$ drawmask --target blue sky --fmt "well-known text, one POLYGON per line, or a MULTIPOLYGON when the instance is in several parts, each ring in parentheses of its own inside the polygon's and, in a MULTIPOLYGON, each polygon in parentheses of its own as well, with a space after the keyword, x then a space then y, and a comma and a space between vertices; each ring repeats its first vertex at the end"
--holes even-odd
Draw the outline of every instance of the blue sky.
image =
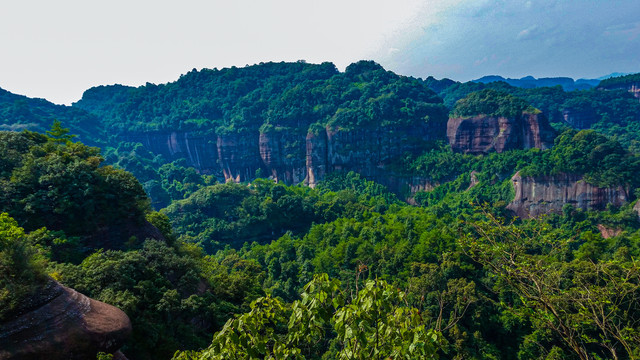
POLYGON ((422 77, 432 76, 464 81, 495 74, 513 78, 531 75, 536 77, 565 76, 576 78, 593 78, 614 72, 640 72, 640 0, 514 0, 510 1, 456 0, 367 0, 180 0, 119 0, 103 1, 71 0, 22 0, 5 3, 0 14, 0 87, 13 92, 67 104, 79 100, 83 91, 92 86, 117 83, 135 85, 173 81, 193 68, 240 66, 267 61, 332 61, 340 68, 360 59, 371 59, 400 74, 422 77))

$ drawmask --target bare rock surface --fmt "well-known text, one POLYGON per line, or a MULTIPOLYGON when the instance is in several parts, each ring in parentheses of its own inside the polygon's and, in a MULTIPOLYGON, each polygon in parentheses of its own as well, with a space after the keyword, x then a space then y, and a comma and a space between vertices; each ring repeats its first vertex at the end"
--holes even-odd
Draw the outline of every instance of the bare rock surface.
POLYGON ((458 117, 450 118, 447 124, 447 136, 453 151, 474 154, 486 154, 493 151, 500 153, 504 151, 516 149, 529 149, 533 148, 546 149, 552 147, 555 133, 549 124, 547 119, 542 113, 534 114, 525 113, 518 117, 510 118, 481 115, 470 117, 458 117))
POLYGON ((515 199, 506 207, 520 217, 525 218, 537 217, 543 214, 554 213, 560 213, 565 204, 569 204, 577 208, 585 210, 592 209, 604 209, 608 203, 619 206, 627 202, 628 198, 627 192, 622 187, 612 188, 601 188, 585 182, 580 175, 566 174, 559 174, 550 176, 532 177, 522 177, 518 171, 511 179, 515 192, 515 199))
POLYGON ((66 359, 95 359, 97 352, 116 353, 129 337, 131 332, 131 322, 124 312, 115 307, 88 297, 52 281, 36 299, 27 299, 21 313, 0 324, 0 360, 10 360, 45 359, 49 360, 66 359))

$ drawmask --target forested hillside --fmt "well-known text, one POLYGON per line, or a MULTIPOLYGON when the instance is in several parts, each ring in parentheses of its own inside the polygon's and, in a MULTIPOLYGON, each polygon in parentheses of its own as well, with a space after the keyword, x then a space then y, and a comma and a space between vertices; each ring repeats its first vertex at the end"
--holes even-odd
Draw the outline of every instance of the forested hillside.
POLYGON ((125 311, 133 328, 120 350, 130 359, 435 359, 640 359, 640 209, 639 102, 625 86, 634 76, 603 82, 598 90, 564 91, 561 87, 517 88, 501 82, 483 84, 402 77, 364 60, 340 72, 332 64, 270 63, 238 68, 191 71, 173 83, 138 87, 106 86, 90 89, 71 109, 6 93, 0 99, 5 129, 20 130, 31 122, 37 131, 0 131, 0 345, 14 334, 7 327, 49 301, 56 282, 125 311), (31 115, 21 117, 12 109, 25 105, 31 115), (102 149, 82 144, 92 138, 102 149))

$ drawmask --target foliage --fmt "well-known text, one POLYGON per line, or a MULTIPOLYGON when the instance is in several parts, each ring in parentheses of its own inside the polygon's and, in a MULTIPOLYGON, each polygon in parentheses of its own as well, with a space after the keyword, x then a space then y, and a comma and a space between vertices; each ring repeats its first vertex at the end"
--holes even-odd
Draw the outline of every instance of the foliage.
POLYGON ((250 301, 262 293, 259 284, 261 269, 250 262, 230 255, 220 259, 202 256, 200 252, 189 246, 172 247, 156 240, 147 240, 141 249, 129 251, 99 251, 84 259, 80 265, 62 264, 53 266, 52 271, 56 272, 61 282, 91 297, 116 306, 125 311, 132 321, 134 331, 131 341, 124 347, 128 356, 142 359, 168 358, 178 347, 198 348, 206 345, 213 330, 219 329, 232 314, 245 311, 250 301))
POLYGON ((633 258, 599 261, 571 257, 571 239, 554 238, 553 231, 544 227, 522 228, 507 224, 489 215, 488 221, 473 222, 474 232, 466 234, 461 240, 464 250, 498 278, 496 284, 503 291, 510 291, 519 297, 519 301, 504 305, 516 314, 529 317, 536 332, 549 331, 562 340, 566 347, 581 359, 589 359, 594 357, 637 358, 637 346, 640 342, 638 298, 640 294, 640 265, 633 258))
MULTIPOLYGON (((111 224, 118 224, 143 221, 148 205, 147 197, 138 181, 130 173, 108 166, 101 166, 102 159, 97 148, 89 147, 81 143, 74 143, 65 137, 66 132, 59 134, 54 130, 59 138, 49 138, 31 133, 4 133, 2 136, 9 141, 0 149, 0 158, 4 159, 2 175, 0 179, 0 208, 7 212, 29 231, 45 227, 53 231, 63 231, 67 236, 89 238, 101 227, 111 224), (15 146, 22 141, 26 141, 27 146, 15 146), (65 143, 59 143, 59 139, 64 139, 65 143)), ((108 247, 105 243, 97 245, 108 247)))
POLYGON ((317 347, 317 343, 334 344, 338 351, 331 355, 338 359, 387 359, 434 359, 442 341, 437 332, 425 329, 417 310, 403 305, 404 294, 383 281, 368 281, 350 303, 346 303, 338 281, 330 281, 326 274, 316 276, 306 287, 299 300, 287 305, 271 297, 260 298, 252 303, 250 312, 228 321, 224 328, 216 334, 209 348, 201 352, 176 353, 173 359, 293 359, 320 358, 323 352, 328 356, 327 347, 317 347))
POLYGON ((349 128, 356 126, 392 126, 401 123, 410 124, 427 121, 446 122, 446 112, 436 94, 418 80, 396 75, 369 61, 362 61, 348 66, 344 73, 340 73, 332 63, 308 64, 303 62, 289 63, 267 63, 239 68, 194 70, 184 75, 177 82, 161 85, 148 84, 136 89, 120 86, 90 88, 74 106, 101 116, 108 128, 118 132, 151 131, 166 129, 220 134, 241 133, 247 130, 258 131, 269 126, 286 128, 290 131, 305 134, 310 125, 315 123, 330 124, 334 127, 349 128))
POLYGON ((43 265, 44 258, 39 250, 30 244, 24 231, 7 213, 0 213, 0 322, 6 319, 22 305, 26 297, 36 294, 44 285, 47 281, 43 265))
POLYGON ((618 86, 623 86, 631 83, 640 81, 640 72, 635 74, 625 75, 624 76, 612 77, 601 81, 598 87, 603 87, 608 88, 618 86))
POLYGON ((313 223, 327 222, 345 216, 351 216, 371 210, 384 211, 390 204, 387 199, 394 203, 398 202, 394 195, 381 186, 352 173, 345 176, 348 181, 341 182, 344 177, 335 177, 316 189, 300 186, 288 186, 276 183, 270 180, 258 179, 248 184, 225 183, 205 187, 193 193, 186 199, 174 202, 163 211, 171 220, 174 228, 181 240, 201 245, 210 254, 228 245, 238 248, 245 243, 265 243, 278 238, 286 233, 297 234, 305 233, 313 223))
POLYGON ((58 120, 65 125, 84 142, 92 145, 103 144, 102 128, 98 117, 83 110, 73 107, 53 104, 43 99, 35 99, 24 96, 13 94, 0 88, 0 130, 5 131, 21 131, 25 130, 36 131, 43 133, 48 130, 50 130, 51 124, 58 120))
POLYGON ((540 111, 527 104, 526 100, 515 97, 505 92, 501 92, 490 89, 486 89, 480 91, 471 93, 464 98, 457 101, 451 112, 452 116, 457 117, 462 117, 475 116, 481 114, 489 116, 495 116, 511 118, 518 117, 524 112, 535 113, 540 111))

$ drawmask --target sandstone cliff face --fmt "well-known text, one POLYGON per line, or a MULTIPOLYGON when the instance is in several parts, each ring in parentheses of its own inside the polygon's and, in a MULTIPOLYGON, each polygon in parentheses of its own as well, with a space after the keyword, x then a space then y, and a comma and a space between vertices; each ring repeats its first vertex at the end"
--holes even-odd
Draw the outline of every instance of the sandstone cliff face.
POLYGON ((326 128, 318 134, 308 134, 306 140, 306 175, 305 183, 313 187, 328 173, 335 171, 355 171, 366 177, 387 186, 396 193, 402 193, 401 189, 407 189, 411 192, 432 188, 426 179, 415 177, 397 177, 387 168, 394 160, 406 152, 416 152, 428 141, 436 140, 442 137, 444 128, 426 126, 412 129, 397 127, 371 129, 341 130, 326 128))
POLYGON ((180 132, 173 131, 169 132, 157 132, 128 134, 120 137, 120 141, 131 142, 139 142, 148 150, 155 154, 160 154, 172 161, 182 158, 186 158, 190 165, 197 169, 203 170, 215 167, 217 163, 218 153, 215 140, 204 136, 198 136, 188 132, 180 132))
POLYGON ((581 130, 586 129, 590 129, 592 125, 596 122, 596 114, 593 109, 583 110, 579 110, 571 108, 567 108, 562 111, 562 115, 565 122, 569 124, 573 128, 581 130))
POLYGON ((221 169, 225 180, 242 181, 255 177, 256 171, 262 168, 262 163, 260 155, 259 140, 259 132, 246 132, 246 133, 223 135, 218 136, 216 141, 218 156, 218 168, 221 169))
POLYGON ((306 178, 306 171, 305 167, 306 163, 306 140, 301 136, 288 132, 282 131, 278 132, 261 133, 259 139, 259 147, 261 160, 267 173, 262 175, 271 177, 277 181, 289 184, 295 184, 300 183, 306 178))
POLYGON ((521 117, 515 118, 496 117, 482 115, 466 118, 450 118, 447 125, 447 136, 451 146, 454 151, 472 154, 486 154, 493 151, 500 153, 507 150, 536 148, 545 149, 549 148, 553 145, 554 131, 550 126, 545 116, 541 114, 532 114, 524 113, 521 117))
POLYGON ((515 192, 515 199, 506 207, 520 217, 525 218, 537 217, 541 215, 554 212, 561 213, 563 206, 569 204, 584 210, 591 209, 604 209, 610 203, 616 206, 620 206, 629 200, 626 191, 622 188, 602 188, 586 183, 580 175, 562 174, 534 178, 530 177, 522 177, 519 172, 511 178, 515 192))
POLYGON ((121 138, 125 141, 137 141, 153 153, 162 154, 169 159, 186 158, 189 165, 204 173, 215 174, 225 181, 230 180, 238 182, 253 179, 258 175, 289 184, 305 183, 313 187, 329 173, 335 171, 354 171, 391 187, 399 192, 404 189, 408 192, 431 189, 431 185, 426 179, 396 177, 386 168, 392 161, 406 152, 416 152, 424 146, 425 142, 444 138, 446 128, 441 124, 426 124, 416 127, 390 127, 369 129, 346 130, 325 128, 315 133, 304 134, 299 131, 272 131, 264 133, 249 131, 239 134, 220 135, 215 137, 198 137, 186 132, 165 132, 131 135, 121 138))
POLYGON ((115 353, 127 340, 131 332, 131 323, 126 314, 113 306, 91 299, 71 289, 52 281, 37 299, 29 299, 24 307, 24 311, 10 320, 0 324, 0 360, 37 359, 57 360, 68 359, 95 359, 98 352, 115 353))

